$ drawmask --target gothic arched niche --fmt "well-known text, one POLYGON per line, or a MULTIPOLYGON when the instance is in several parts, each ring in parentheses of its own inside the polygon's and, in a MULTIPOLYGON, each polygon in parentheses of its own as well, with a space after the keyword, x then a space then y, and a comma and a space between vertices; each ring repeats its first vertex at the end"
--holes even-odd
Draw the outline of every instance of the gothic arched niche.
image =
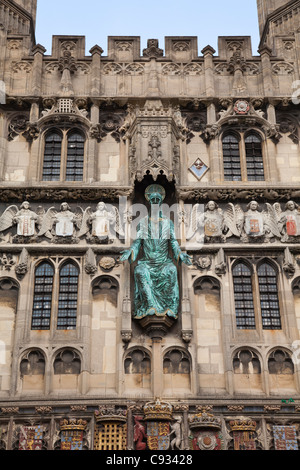
POLYGON ((190 375, 191 369, 191 360, 189 354, 185 351, 178 348, 173 348, 166 352, 163 359, 163 364, 164 386, 165 391, 169 391, 173 393, 174 390, 182 389, 185 390, 190 390, 191 386, 191 379, 190 375))
POLYGON ((133 203, 146 204, 147 202, 144 195, 147 187, 153 184, 157 184, 163 186, 165 190, 166 194, 165 198, 164 203, 170 206, 177 202, 176 195, 175 181, 168 181, 166 175, 162 174, 158 176, 155 182, 151 174, 146 174, 141 181, 135 181, 134 190, 134 198, 133 203))
POLYGON ((223 348, 222 341, 222 325, 223 319, 222 317, 221 290, 220 280, 213 276, 199 276, 194 280, 193 287, 192 303, 191 308, 193 312, 193 322, 194 340, 197 347, 197 364, 194 368, 200 376, 199 381, 204 374, 206 379, 202 382, 201 389, 202 393, 210 393, 212 382, 217 393, 223 393, 226 388, 225 375, 224 373, 225 369, 223 348))
POLYGON ((270 394, 291 393, 295 393, 296 389, 294 369, 294 364, 290 353, 283 348, 279 348, 274 350, 269 354, 268 361, 268 366, 270 389, 270 394))
POLYGON ((116 372, 117 362, 116 349, 117 339, 117 326, 120 316, 118 304, 119 282, 115 277, 105 274, 94 279, 92 283, 92 307, 91 330, 91 367, 95 374, 107 374, 108 377, 116 372))
POLYGON ((234 354, 233 361, 234 383, 234 389, 235 393, 241 393, 262 394, 262 389, 261 364, 258 354, 251 349, 247 348, 243 348, 238 351, 234 354))
POLYGON ((14 338, 15 322, 18 304, 19 284, 13 278, 7 277, 0 278, 0 314, 1 312, 0 321, 0 376, 9 376, 11 372, 12 357, 10 353, 10 349, 14 343, 14 338))
POLYGON ((40 393, 44 386, 45 370, 45 358, 43 353, 38 349, 32 349, 25 352, 22 356, 20 364, 20 376, 22 383, 22 391, 27 393, 28 392, 38 392, 40 393))
POLYGON ((148 352, 141 348, 134 348, 127 352, 124 362, 125 382, 125 389, 131 389, 136 390, 136 387, 139 387, 139 389, 150 390, 151 384, 151 361, 150 356, 148 352))

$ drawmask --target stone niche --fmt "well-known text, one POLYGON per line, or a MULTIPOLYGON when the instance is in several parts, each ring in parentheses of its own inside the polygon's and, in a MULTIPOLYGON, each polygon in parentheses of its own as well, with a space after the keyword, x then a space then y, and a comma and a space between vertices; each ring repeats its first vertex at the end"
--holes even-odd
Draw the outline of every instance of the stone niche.
POLYGON ((1 314, 0 323, 0 370, 1 382, 0 391, 7 391, 9 388, 11 369, 11 356, 10 352, 13 346, 14 338, 15 320, 18 300, 19 286, 17 282, 14 279, 5 277, 0 279, 0 310, 1 314))

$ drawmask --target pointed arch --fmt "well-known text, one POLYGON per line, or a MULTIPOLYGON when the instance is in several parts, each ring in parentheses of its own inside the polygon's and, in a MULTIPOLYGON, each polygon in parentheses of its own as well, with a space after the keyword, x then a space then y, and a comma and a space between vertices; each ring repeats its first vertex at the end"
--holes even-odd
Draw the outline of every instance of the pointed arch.
POLYGON ((54 266, 48 261, 42 261, 35 267, 34 292, 33 298, 32 321, 31 328, 34 330, 46 330, 50 329, 52 305, 52 298, 54 274, 54 266))
POLYGON ((60 181, 61 165, 62 144, 63 138, 62 134, 58 129, 53 128, 45 134, 44 145, 44 155, 43 164, 42 181, 60 181))
POLYGON ((259 289, 262 320, 263 329, 281 329, 281 321, 279 300, 278 293, 278 271, 272 262, 267 259, 262 259, 257 266, 257 272, 259 289))
POLYGON ((85 142, 85 137, 82 131, 78 129, 71 129, 67 135, 67 152, 66 169, 66 173, 65 177, 66 181, 83 181, 84 158, 85 142))
POLYGON ((75 329, 77 321, 78 286, 79 276, 79 268, 73 260, 66 260, 61 266, 59 272, 59 290, 58 301, 57 324, 57 329, 61 329, 65 330, 70 329, 75 329))
POLYGON ((235 309, 236 317, 236 325, 238 329, 255 329, 256 326, 255 321, 255 312, 253 296, 253 272, 249 265, 243 260, 237 260, 232 267, 232 274, 234 290, 235 309))

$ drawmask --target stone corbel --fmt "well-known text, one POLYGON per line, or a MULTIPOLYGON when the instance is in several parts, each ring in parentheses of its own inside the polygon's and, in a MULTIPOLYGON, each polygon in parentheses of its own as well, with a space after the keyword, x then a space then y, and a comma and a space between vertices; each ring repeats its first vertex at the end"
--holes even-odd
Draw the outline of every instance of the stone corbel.
POLYGON ((96 257, 94 252, 90 247, 87 251, 85 259, 85 267, 84 265, 85 271, 86 273, 92 276, 93 275, 97 272, 98 268, 97 269, 96 257))
POLYGON ((29 267, 29 256, 28 252, 26 248, 23 248, 19 259, 19 263, 16 265, 15 270, 17 277, 19 280, 23 279, 26 274, 27 274, 29 267))

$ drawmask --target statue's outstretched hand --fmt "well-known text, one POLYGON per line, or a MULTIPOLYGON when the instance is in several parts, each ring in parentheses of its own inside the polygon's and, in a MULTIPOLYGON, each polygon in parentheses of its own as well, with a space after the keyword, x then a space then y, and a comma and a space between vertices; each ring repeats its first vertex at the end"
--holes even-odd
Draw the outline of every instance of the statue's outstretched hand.
POLYGON ((119 260, 119 262, 123 262, 127 260, 128 260, 131 255, 131 250, 126 250, 121 252, 121 256, 119 260))
POLYGON ((180 256, 180 260, 187 265, 192 265, 192 260, 191 256, 185 253, 181 253, 180 256))

